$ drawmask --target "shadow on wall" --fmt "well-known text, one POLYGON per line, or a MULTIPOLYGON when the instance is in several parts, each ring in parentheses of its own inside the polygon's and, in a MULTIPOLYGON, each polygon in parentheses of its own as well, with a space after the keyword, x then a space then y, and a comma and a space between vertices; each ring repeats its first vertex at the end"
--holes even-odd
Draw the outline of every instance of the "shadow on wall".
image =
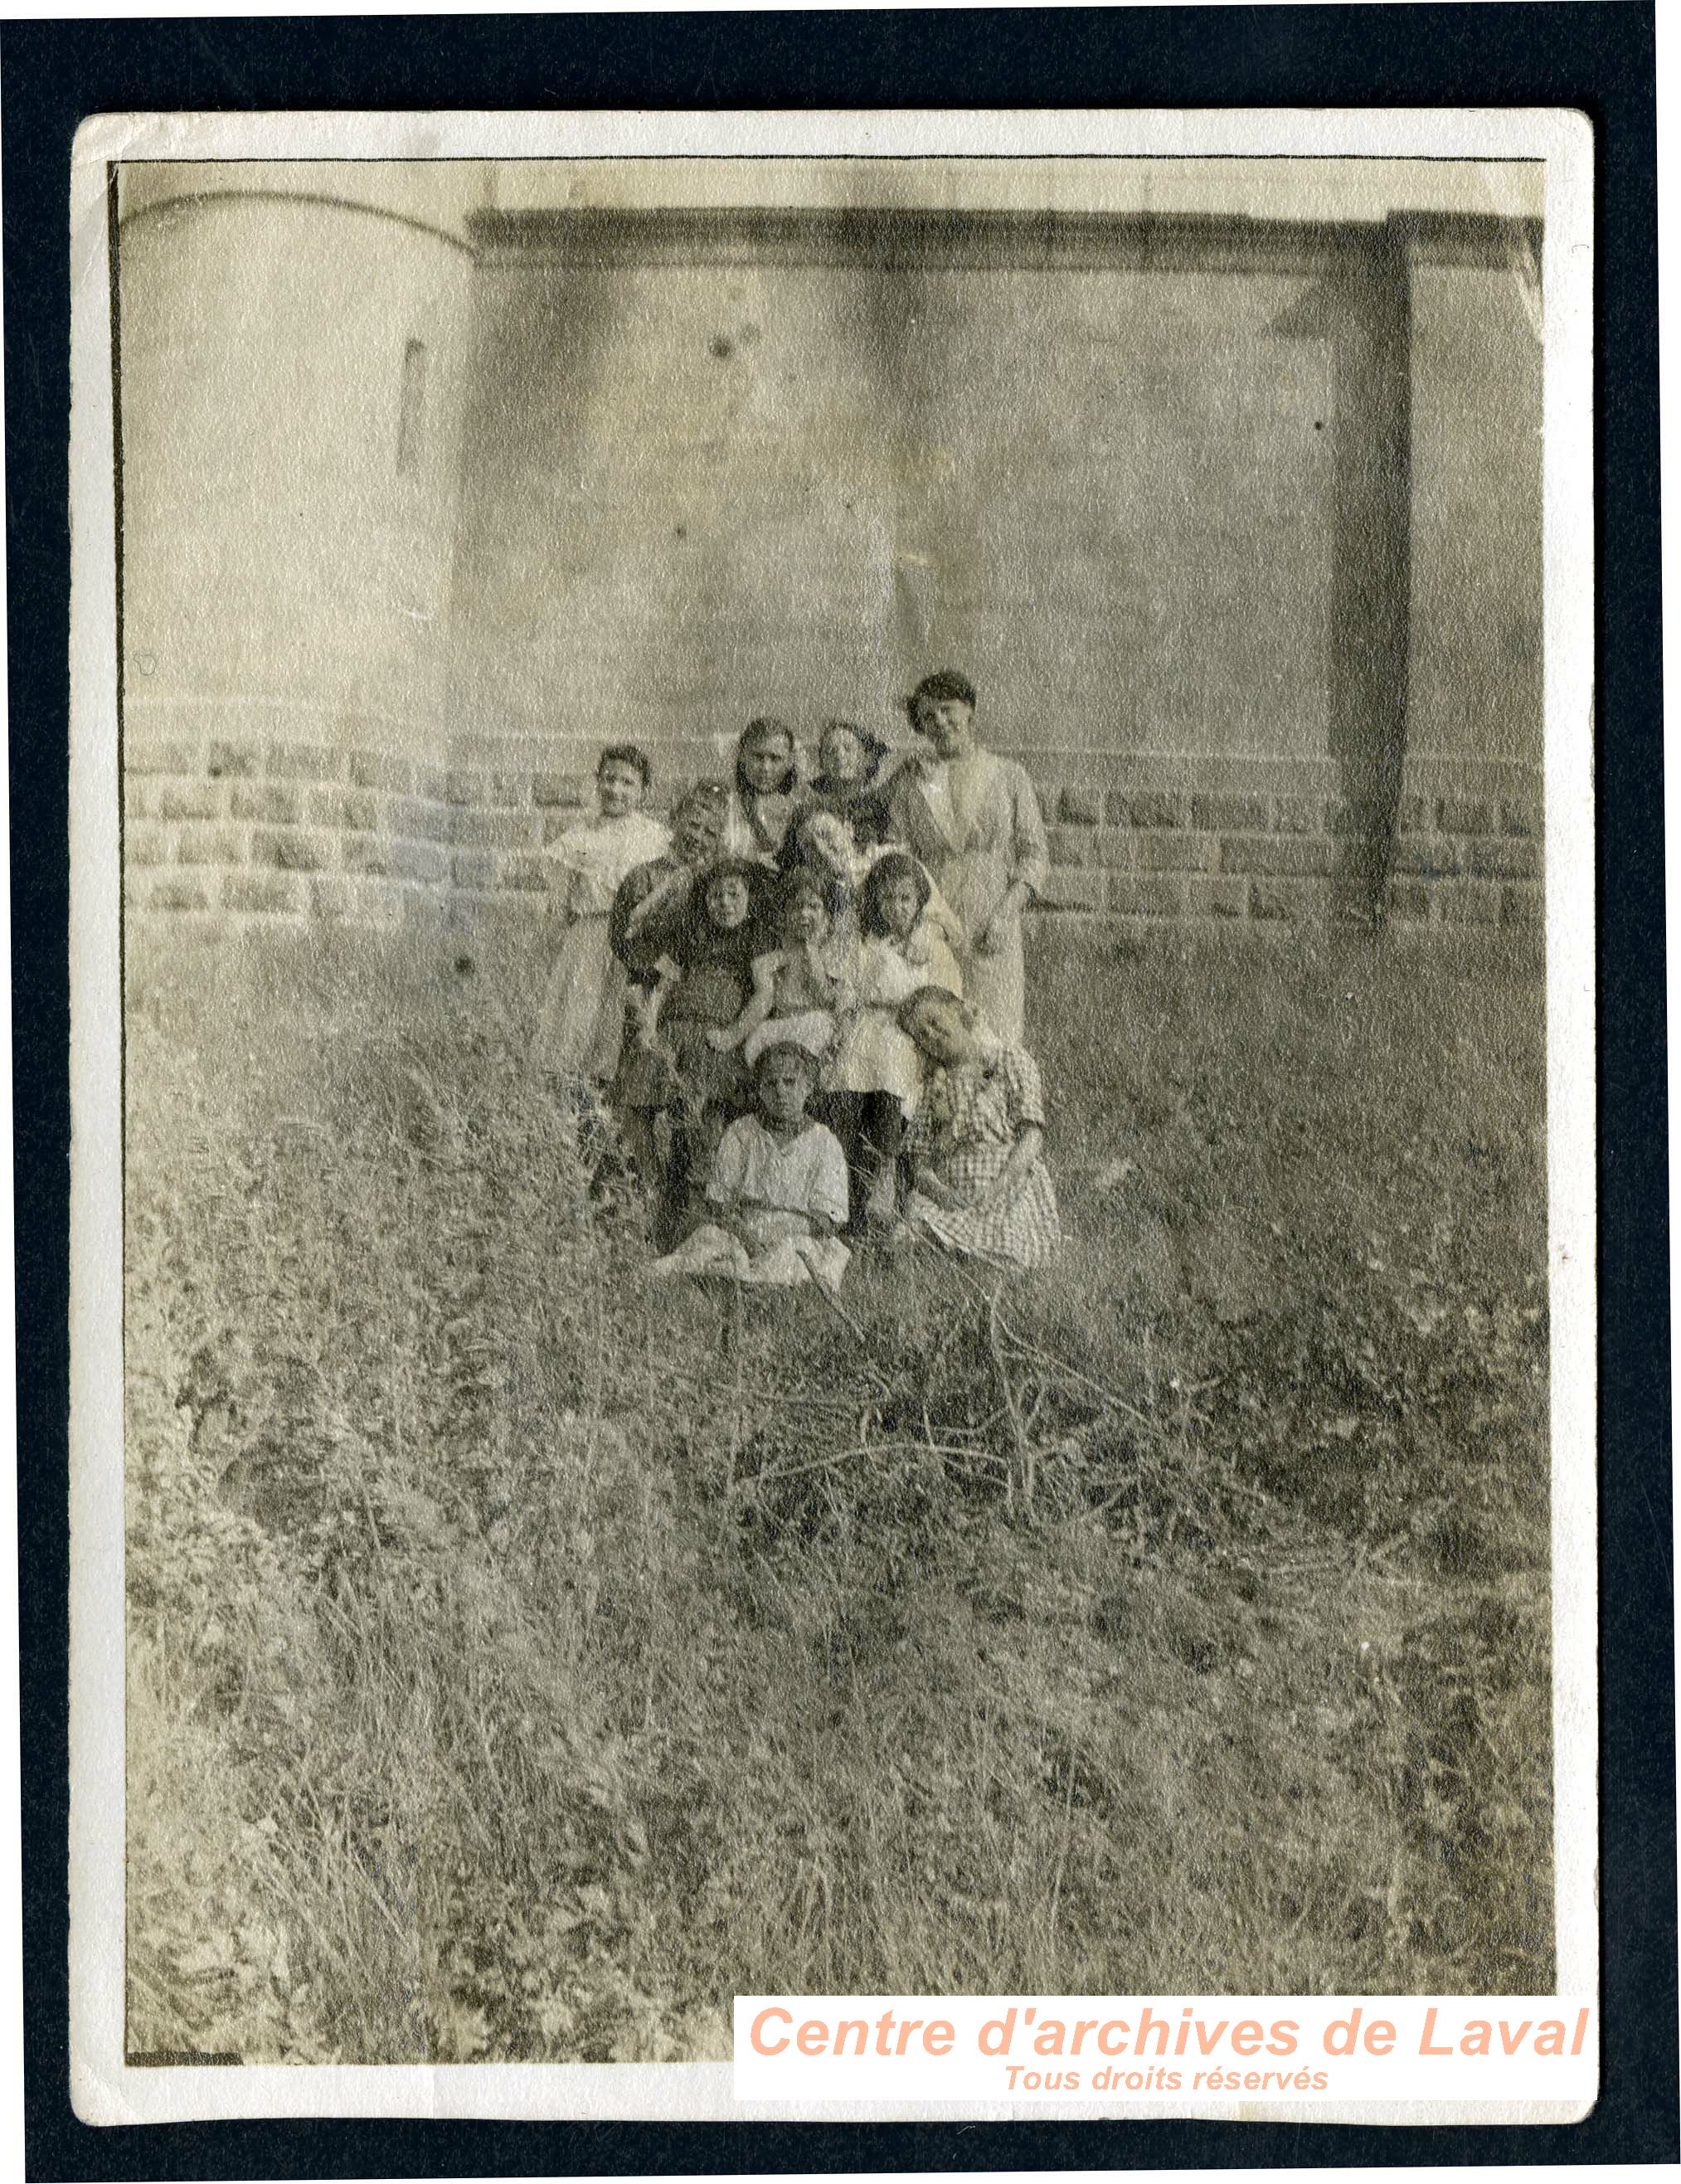
MULTIPOLYGON (((961 328, 949 326, 950 306, 914 251, 901 248, 891 262, 862 266, 852 280, 834 282, 830 298, 837 338, 857 357, 877 393, 882 426, 877 457, 881 469, 881 513, 892 578, 882 604, 904 681, 935 662, 967 649, 944 604, 984 553, 984 542, 970 500, 943 509, 935 521, 925 488, 940 470, 943 439, 937 398, 942 382, 962 353, 961 328)), ((871 231, 887 240, 878 214, 897 192, 890 169, 885 176, 843 170, 838 181, 858 213, 876 214, 871 231)), ((899 187, 906 207, 916 207, 919 191, 908 181, 899 187)))
POLYGON ((611 396, 609 362, 623 317, 621 284, 600 268, 554 267, 540 284, 479 276, 476 334, 463 446, 463 506, 454 559, 450 716, 454 722, 493 729, 520 679, 515 664, 526 652, 554 639, 554 601, 541 588, 509 582, 508 531, 533 527, 559 540, 576 539, 586 550, 592 531, 588 462, 599 411, 611 396), (541 466, 531 460, 533 448, 543 450, 541 466))
MULTIPOLYGON (((1396 228, 1274 230, 1214 223, 1000 222, 958 213, 902 218, 873 203, 820 215, 548 217, 524 229, 493 229, 480 272, 480 338, 454 588, 457 731, 578 747, 621 733, 700 748, 762 710, 793 717, 808 734, 829 711, 893 722, 905 676, 949 659, 984 686, 997 739, 1060 760, 1079 752, 1183 763, 1202 788, 1238 789, 1255 766, 1338 768, 1337 842, 1273 845, 1267 875, 1336 886, 1347 907, 1382 905, 1421 671, 1408 601, 1420 573, 1415 471, 1437 479, 1442 571, 1489 556, 1457 541, 1450 464, 1428 459, 1428 431, 1452 453, 1502 398, 1487 369, 1439 429, 1419 406, 1408 242, 1396 228)), ((1438 745, 1470 763, 1483 756, 1475 722, 1438 745)))
POLYGON ((1333 438, 1334 537, 1327 665, 1328 749, 1341 766, 1348 830, 1340 844, 1334 877, 1351 903, 1381 920, 1392 860, 1405 759, 1407 705, 1409 420, 1405 267, 1397 242, 1385 230, 1362 263, 1315 283, 1273 322, 1272 332, 1283 337, 1329 343, 1333 358, 1333 413, 1324 422, 1333 438))

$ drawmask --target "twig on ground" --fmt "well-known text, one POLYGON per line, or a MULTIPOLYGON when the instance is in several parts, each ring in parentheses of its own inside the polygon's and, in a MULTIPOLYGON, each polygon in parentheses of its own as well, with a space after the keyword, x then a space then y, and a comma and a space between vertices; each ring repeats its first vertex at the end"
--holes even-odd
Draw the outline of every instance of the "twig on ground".
POLYGON ((860 1362, 870 1376, 889 1398, 893 1392, 892 1385, 870 1357, 864 1333, 841 1304, 827 1283, 815 1278, 811 1284, 853 1337, 860 1362))
MULTIPOLYGON (((995 1290, 988 1300, 986 1325, 989 1349, 1007 1411, 1020 1470, 1023 1500, 1031 1508, 1035 1490, 1035 1462, 1033 1447, 1026 1433, 1001 1347, 998 1294, 995 1290)), ((1011 1472, 1008 1497, 1013 1502, 1016 1475, 1011 1472)))
MULTIPOLYGON (((856 1397, 849 1400, 793 1395, 766 1388, 760 1388, 748 1400, 752 1403, 792 1408, 822 1410, 846 1415, 854 1414, 857 1408, 856 1397)), ((661 1377, 681 1380, 690 1385, 706 1388, 713 1384, 709 1375, 685 1371, 674 1364, 661 1363, 661 1377)))
POLYGON ((1101 1382, 1032 1343, 1000 1317, 999 1324, 1004 1333, 1018 1350, 1040 1364, 1085 1388, 1105 1406, 1123 1413, 1154 1432, 1166 1435, 1169 1429, 1101 1382))
POLYGON ((724 1355, 733 1357, 734 1369, 731 1429, 727 1455, 725 1504, 726 1508, 734 1499, 737 1465, 742 1439, 743 1420, 743 1363, 739 1338, 742 1303, 739 1281, 730 1280, 726 1291, 724 1355))
POLYGON ((1075 1780, 1076 1754, 1071 1751, 1065 1793, 1061 1839, 1046 1924, 1048 1941, 1053 1947, 1055 1942, 1057 1920, 1071 1835, 1071 1807, 1075 1780))
POLYGON ((920 1456, 931 1453, 960 1463, 972 1461, 979 1451, 955 1448, 945 1444, 928 1444, 915 1441, 864 1442, 796 1465, 764 1471, 757 1474, 757 1485, 774 1485, 815 1471, 830 1468, 862 1457, 920 1456))

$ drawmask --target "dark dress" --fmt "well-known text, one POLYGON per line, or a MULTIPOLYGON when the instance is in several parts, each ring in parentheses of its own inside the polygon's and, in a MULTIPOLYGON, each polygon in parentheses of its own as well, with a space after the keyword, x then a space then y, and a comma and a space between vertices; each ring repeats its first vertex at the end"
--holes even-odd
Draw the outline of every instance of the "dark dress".
POLYGON ((609 919, 609 940, 614 953, 624 965, 632 984, 651 984, 660 956, 673 954, 687 921, 694 871, 669 852, 632 868, 615 893, 609 919), (654 891, 669 879, 678 883, 632 933, 630 929, 632 916, 654 891))
MULTIPOLYGON (((765 949, 770 889, 750 878, 749 916, 741 926, 724 932, 715 926, 693 887, 681 911, 668 914, 664 904, 621 951, 632 976, 648 984, 661 956, 676 964, 680 974, 664 1000, 653 1045, 627 1038, 613 1094, 615 1107, 637 1118, 632 1135, 661 1187, 658 1223, 663 1247, 682 1231, 692 1204, 703 1191, 721 1132, 749 1106, 748 1079, 739 1049, 720 1053, 706 1035, 738 1017, 751 990, 752 960, 765 949)), ((642 874, 632 873, 624 884, 614 915, 622 935, 634 906, 658 884, 659 874, 626 900, 642 874)))
MULTIPOLYGON (((805 792, 804 810, 826 811, 842 820, 849 827, 856 847, 862 850, 879 847, 889 838, 891 809, 892 754, 882 754, 861 783, 840 783, 820 774, 810 782, 805 792)), ((787 843, 778 861, 790 862, 787 843)))

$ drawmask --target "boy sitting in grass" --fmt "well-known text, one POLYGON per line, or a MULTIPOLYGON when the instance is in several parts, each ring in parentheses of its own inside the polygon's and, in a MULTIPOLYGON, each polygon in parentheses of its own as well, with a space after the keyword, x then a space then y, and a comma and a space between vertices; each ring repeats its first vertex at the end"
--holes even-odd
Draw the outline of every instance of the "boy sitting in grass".
POLYGON ((749 1037, 745 1050, 757 1112, 732 1121, 720 1140, 705 1194, 710 1217, 672 1252, 654 1262, 649 1272, 658 1277, 719 1272, 755 1284, 794 1285, 815 1279, 832 1290, 838 1288, 850 1256, 838 1233, 847 1222, 849 1204, 846 1158, 834 1134, 805 1113, 818 1080, 818 1059, 788 1021, 772 1019, 749 1037))

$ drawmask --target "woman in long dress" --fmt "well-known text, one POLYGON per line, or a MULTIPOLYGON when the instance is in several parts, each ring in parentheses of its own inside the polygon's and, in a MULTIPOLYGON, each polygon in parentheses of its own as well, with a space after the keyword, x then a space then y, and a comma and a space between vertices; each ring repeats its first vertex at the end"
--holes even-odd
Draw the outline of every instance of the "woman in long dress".
POLYGON ((1038 894, 1048 869, 1048 846, 1038 797, 1023 767, 984 749, 975 734, 976 691, 966 677, 948 669, 925 677, 905 703, 911 724, 927 744, 927 755, 894 774, 890 791, 890 832, 920 860, 961 925, 964 939, 958 955, 965 995, 1003 1042, 1019 1045, 1023 1035, 1025 978, 1021 918, 1024 905, 1038 894))
POLYGON ((604 749, 596 768, 597 815, 590 821, 565 831, 545 852, 553 872, 552 887, 567 927, 544 996, 532 1057, 535 1068, 576 1084, 599 1088, 610 1083, 618 1067, 626 994, 626 972, 610 944, 609 919, 620 884, 632 869, 662 855, 670 843, 669 830, 642 811, 652 772, 648 755, 634 744, 619 744, 604 749))

